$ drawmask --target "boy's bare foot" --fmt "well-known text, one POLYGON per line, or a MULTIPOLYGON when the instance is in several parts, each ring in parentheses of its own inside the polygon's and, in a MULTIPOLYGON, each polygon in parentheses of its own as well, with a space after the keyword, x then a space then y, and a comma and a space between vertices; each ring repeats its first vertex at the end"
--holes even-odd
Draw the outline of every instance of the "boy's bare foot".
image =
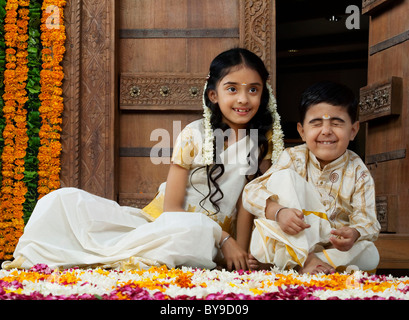
POLYGON ((300 268, 299 273, 302 274, 306 273, 313 274, 321 273, 330 274, 335 272, 335 270, 332 266, 327 263, 324 262, 318 258, 315 254, 311 253, 310 253, 307 258, 302 268, 300 268))
POLYGON ((266 263, 262 263, 260 262, 254 257, 250 254, 249 256, 248 263, 249 269, 252 270, 256 271, 261 270, 270 270, 271 268, 275 268, 273 264, 266 263))

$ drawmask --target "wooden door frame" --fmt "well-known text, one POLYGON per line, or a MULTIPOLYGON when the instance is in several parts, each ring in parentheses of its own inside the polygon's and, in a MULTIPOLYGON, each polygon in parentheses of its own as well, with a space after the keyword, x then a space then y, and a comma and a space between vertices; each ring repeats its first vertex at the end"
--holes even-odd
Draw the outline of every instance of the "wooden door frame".
MULTIPOLYGON (((117 200, 118 190, 118 172, 117 168, 118 158, 118 69, 117 65, 118 49, 118 2, 109 0, 68 0, 64 12, 67 38, 66 45, 66 52, 63 64, 65 75, 63 87, 64 101, 62 143, 63 147, 62 158, 61 187, 77 187, 106 198, 117 200)), ((276 85, 275 67, 276 59, 275 0, 240 0, 239 42, 241 46, 253 51, 262 58, 271 74, 270 83, 275 91, 276 85)))
POLYGON ((407 146, 409 137, 406 133, 406 128, 409 120, 408 115, 408 91, 407 70, 405 56, 408 44, 408 23, 403 23, 409 4, 409 0, 402 1, 390 0, 363 0, 362 12, 371 16, 369 28, 368 69, 368 84, 360 90, 360 122, 365 121, 366 137, 366 152, 365 161, 375 181, 376 189, 376 202, 379 221, 382 229, 378 239, 375 243, 380 253, 380 263, 377 269, 409 269, 409 221, 406 214, 408 202, 407 175, 408 169, 407 146), (393 61, 393 64, 381 63, 393 61))
POLYGON ((116 169, 118 145, 116 131, 118 118, 117 69, 116 63, 117 49, 117 36, 116 13, 117 1, 106 0, 102 1, 86 0, 68 0, 64 12, 67 38, 66 43, 66 51, 63 63, 65 76, 63 88, 64 96, 63 130, 62 135, 62 168, 60 178, 62 187, 76 187, 110 199, 115 199, 117 194, 117 178, 116 169))

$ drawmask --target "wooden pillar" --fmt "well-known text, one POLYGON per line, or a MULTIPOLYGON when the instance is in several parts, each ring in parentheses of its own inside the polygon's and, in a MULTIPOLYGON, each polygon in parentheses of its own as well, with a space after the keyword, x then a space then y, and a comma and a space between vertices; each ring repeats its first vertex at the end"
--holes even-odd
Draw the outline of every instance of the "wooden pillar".
POLYGON ((77 187, 104 197, 115 199, 117 194, 115 178, 117 145, 115 131, 117 116, 117 97, 116 38, 116 1, 68 0, 65 10, 65 15, 67 39, 66 46, 67 50, 63 64, 65 75, 63 91, 64 95, 63 133, 62 138, 63 147, 61 181, 62 186, 68 186, 77 187))

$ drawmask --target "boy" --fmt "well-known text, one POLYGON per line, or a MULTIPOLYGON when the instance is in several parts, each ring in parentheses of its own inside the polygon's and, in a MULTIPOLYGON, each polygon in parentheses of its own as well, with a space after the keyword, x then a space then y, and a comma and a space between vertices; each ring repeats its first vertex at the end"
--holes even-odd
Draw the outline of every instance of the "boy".
POLYGON ((303 93, 299 109, 300 121, 297 125, 298 132, 305 144, 286 149, 275 164, 262 176, 249 183, 243 191, 243 206, 256 217, 250 245, 250 263, 252 268, 256 269, 273 264, 280 268, 295 268, 301 273, 330 273, 349 265, 355 265, 366 271, 373 271, 379 263, 379 255, 374 243, 381 229, 376 217, 374 182, 367 168, 358 155, 347 149, 349 142, 354 139, 360 127, 357 119, 357 102, 351 90, 344 86, 330 82, 320 82, 310 87, 303 93))

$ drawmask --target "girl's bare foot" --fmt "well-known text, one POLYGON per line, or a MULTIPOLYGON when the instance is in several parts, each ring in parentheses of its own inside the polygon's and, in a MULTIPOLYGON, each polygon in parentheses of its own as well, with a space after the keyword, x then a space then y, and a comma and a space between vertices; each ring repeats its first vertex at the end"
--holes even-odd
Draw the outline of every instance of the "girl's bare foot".
POLYGON ((275 268, 273 264, 266 263, 262 263, 260 262, 254 257, 250 254, 249 256, 248 265, 250 270, 256 270, 254 271, 261 270, 270 270, 271 268, 275 268))
POLYGON ((302 268, 300 268, 299 273, 302 274, 306 273, 313 274, 321 273, 330 274, 335 272, 335 270, 332 266, 327 263, 324 262, 318 258, 315 254, 311 253, 310 253, 307 258, 302 268))

